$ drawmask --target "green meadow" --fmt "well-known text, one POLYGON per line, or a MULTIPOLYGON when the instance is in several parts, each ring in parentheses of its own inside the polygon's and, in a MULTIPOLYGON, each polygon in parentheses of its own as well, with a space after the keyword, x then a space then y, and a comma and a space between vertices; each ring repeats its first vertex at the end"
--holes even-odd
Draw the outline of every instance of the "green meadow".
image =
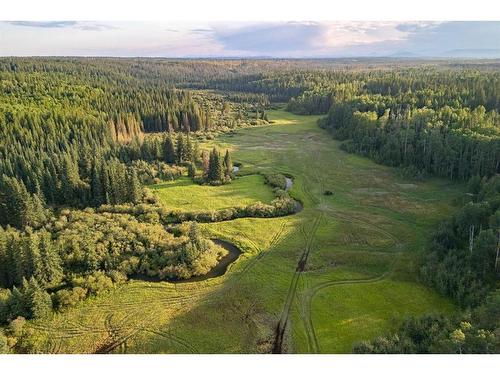
POLYGON ((187 211, 198 210, 214 210, 228 208, 238 205, 245 206, 260 201, 268 204, 274 198, 273 191, 269 186, 264 184, 264 178, 260 175, 249 175, 237 178, 230 184, 220 186, 202 185, 193 184, 191 179, 187 177, 183 177, 177 180, 151 185, 150 187, 159 197, 166 206, 187 211))
POLYGON ((155 185, 150 187, 168 207, 184 210, 219 209, 261 201, 268 203, 274 198, 272 189, 266 185, 259 171, 276 171, 293 175, 293 185, 289 193, 304 204, 303 212, 290 216, 270 219, 249 218, 201 225, 204 233, 233 242, 244 252, 224 276, 200 282, 179 284, 137 281, 128 282, 113 291, 83 302, 76 307, 43 320, 29 323, 35 335, 34 346, 41 352, 95 352, 110 344, 113 352, 124 353, 268 353, 275 349, 277 332, 282 330, 281 351, 296 353, 350 353, 353 344, 361 340, 370 339, 389 330, 408 315, 433 312, 452 313, 455 309, 452 303, 418 282, 418 256, 436 223, 455 209, 454 202, 463 195, 464 187, 442 179, 429 179, 423 182, 401 177, 397 170, 376 164, 368 159, 343 152, 327 132, 316 125, 317 116, 300 116, 281 111, 271 111, 269 116, 273 123, 266 126, 241 129, 232 134, 221 135, 201 146, 232 150, 233 160, 242 164, 240 177, 227 186, 197 186, 187 178, 155 185), (333 195, 324 195, 325 190, 333 191, 333 195))

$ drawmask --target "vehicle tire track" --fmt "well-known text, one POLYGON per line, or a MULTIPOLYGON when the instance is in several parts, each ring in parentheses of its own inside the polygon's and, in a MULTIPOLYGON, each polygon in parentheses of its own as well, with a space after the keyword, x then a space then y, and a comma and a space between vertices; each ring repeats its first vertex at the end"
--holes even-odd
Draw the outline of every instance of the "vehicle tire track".
POLYGON ((305 293, 304 299, 302 303, 305 314, 305 320, 304 320, 306 332, 308 339, 309 348, 312 349, 312 353, 321 353, 319 344, 312 319, 312 301, 315 295, 321 290, 330 287, 340 285, 368 284, 382 281, 388 278, 394 270, 393 266, 398 261, 396 257, 391 264, 388 271, 379 276, 368 278, 352 279, 329 281, 323 282, 316 285, 305 293))
POLYGON ((179 337, 179 336, 173 334, 169 332, 160 331, 156 330, 151 330, 147 329, 143 331, 158 335, 168 339, 182 346, 187 349, 190 353, 195 354, 199 354, 199 352, 195 347, 179 337))
POLYGON ((320 213, 313 222, 311 230, 306 232, 304 225, 300 228, 305 240, 305 246, 293 275, 292 279, 278 324, 276 328, 276 333, 275 340, 272 352, 276 354, 279 354, 283 352, 283 341, 285 332, 289 319, 290 311, 296 294, 298 282, 301 274, 304 270, 315 238, 314 236, 319 226, 324 213, 320 213))

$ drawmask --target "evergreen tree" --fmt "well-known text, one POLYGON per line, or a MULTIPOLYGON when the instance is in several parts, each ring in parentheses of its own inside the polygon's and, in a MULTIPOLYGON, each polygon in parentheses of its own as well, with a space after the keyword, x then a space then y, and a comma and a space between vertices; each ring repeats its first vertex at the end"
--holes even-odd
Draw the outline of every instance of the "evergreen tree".
POLYGON ((230 178, 232 176, 233 172, 233 165, 232 160, 230 154, 228 150, 226 150, 226 153, 224 159, 223 165, 224 169, 224 173, 226 177, 230 178))
POLYGON ((43 270, 41 257, 39 249, 39 239, 37 233, 33 233, 33 231, 29 228, 26 233, 22 238, 21 249, 20 249, 23 253, 23 259, 24 263, 23 268, 23 277, 29 278, 34 277, 39 277, 43 274, 43 270))
POLYGON ((186 138, 185 149, 184 161, 189 162, 195 161, 194 160, 194 156, 193 158, 194 150, 193 145, 190 138, 189 133, 186 138))
POLYGON ((32 277, 28 282, 24 280, 22 289, 23 299, 25 306, 25 310, 28 316, 24 316, 28 319, 34 319, 46 317, 52 310, 52 303, 50 295, 40 286, 36 279, 32 277))
POLYGON ((202 236, 197 222, 192 222, 189 231, 189 237, 190 241, 197 250, 202 251, 204 250, 203 245, 203 238, 202 236))
POLYGON ((64 202, 71 204, 76 204, 81 198, 83 191, 83 187, 80 178, 77 164, 74 162, 69 154, 66 154, 63 159, 62 165, 61 184, 62 191, 61 191, 64 202))
POLYGON ((196 142, 194 142, 193 156, 192 161, 196 163, 198 163, 200 160, 200 155, 201 157, 200 151, 199 144, 196 140, 196 142))
MULTIPOLYGON (((21 316, 26 318, 31 316, 31 312, 30 310, 23 291, 24 288, 19 289, 18 287, 14 286, 12 289, 11 293, 7 296, 8 300, 8 319, 13 319, 21 316)), ((25 278, 22 283, 27 285, 25 278)))
POLYGON ((223 174, 222 165, 220 159, 220 155, 218 151, 214 148, 210 154, 208 173, 208 177, 207 177, 209 182, 218 182, 222 180, 223 174))
POLYGON ((176 151, 177 163, 180 164, 184 162, 185 160, 184 158, 186 153, 185 149, 184 138, 180 132, 177 137, 176 144, 176 151))
POLYGON ((194 162, 190 162, 188 166, 188 176, 192 178, 196 176, 196 164, 195 166, 194 162))
POLYGON ((30 196, 23 182, 11 177, 3 175, 0 184, 0 220, 2 225, 6 225, 9 224, 17 228, 21 229, 30 224, 30 219, 32 216, 30 200, 30 196))
POLYGON ((6 258, 7 263, 6 268, 7 272, 6 276, 7 282, 7 286, 9 287, 13 285, 21 285, 23 278, 26 274, 25 267, 26 261, 22 250, 21 243, 21 239, 19 231, 7 231, 6 258))
POLYGON ((43 286, 51 286, 56 284, 61 281, 63 274, 60 257, 57 249, 54 245, 49 232, 44 230, 38 233, 39 239, 39 250, 41 261, 41 272, 35 275, 38 282, 43 286))
POLYGON ((208 176, 209 168, 209 153, 205 150, 203 150, 202 153, 201 158, 202 156, 202 162, 203 172, 204 176, 208 176))
POLYGON ((136 170, 132 168, 128 173, 128 201, 136 204, 141 202, 142 196, 142 187, 138 178, 136 170))
POLYGON ((90 200, 92 205, 96 207, 100 206, 101 204, 105 203, 106 200, 104 196, 104 191, 101 174, 98 168, 98 161, 95 159, 92 164, 92 167, 90 181, 90 193, 91 195, 90 200))
POLYGON ((10 271, 8 268, 7 245, 7 235, 5 230, 0 226, 0 287, 6 287, 8 284, 8 274, 10 271))
POLYGON ((108 168, 106 166, 102 166, 100 169, 100 178, 103 194, 103 203, 106 204, 111 204, 112 202, 112 191, 110 177, 108 172, 108 168))
POLYGON ((166 163, 171 164, 175 163, 176 159, 176 154, 174 144, 171 136, 170 134, 166 137, 165 137, 163 154, 164 156, 163 158, 166 163))

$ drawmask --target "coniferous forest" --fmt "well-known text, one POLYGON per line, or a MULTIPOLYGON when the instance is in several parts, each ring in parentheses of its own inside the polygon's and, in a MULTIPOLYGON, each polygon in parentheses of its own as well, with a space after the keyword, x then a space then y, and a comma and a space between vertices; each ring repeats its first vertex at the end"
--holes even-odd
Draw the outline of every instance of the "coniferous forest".
MULTIPOLYGON (((349 158, 360 156, 396 170, 398 175, 419 184, 438 179, 463 190, 443 215, 437 216, 411 263, 415 279, 455 306, 453 314, 415 314, 398 323, 393 330, 360 340, 350 346, 354 353, 500 353, 500 114, 500 63, 496 60, 463 61, 366 59, 272 60, 61 58, 11 58, 0 58, 0 326, 0 352, 43 352, 33 333, 21 327, 71 311, 134 280, 179 282, 207 275, 228 256, 228 247, 215 240, 213 232, 226 241, 232 233, 221 225, 232 220, 266 220, 282 218, 337 199, 335 186, 325 186, 321 173, 334 165, 313 165, 314 159, 304 166, 314 177, 299 176, 289 167, 275 168, 270 163, 259 166, 256 154, 269 145, 271 155, 285 147, 278 134, 248 148, 232 146, 231 139, 244 132, 281 126, 278 115, 285 110, 299 119, 315 119, 314 135, 322 142, 334 140, 349 158), (241 189, 258 195, 258 199, 191 209, 192 189, 180 194, 178 206, 164 202, 177 185, 206 192, 221 192, 230 197, 241 189), (292 183, 315 185, 314 189, 292 187, 292 183), (260 182, 257 186, 244 186, 251 177, 260 182), (207 230, 207 223, 219 225, 215 231, 207 230)), ((306 249, 293 273, 319 272, 326 263, 338 268, 352 260, 313 259, 315 268, 308 269, 309 251, 316 245, 306 236, 315 229, 301 229, 306 239, 295 247, 306 249)), ((261 259, 259 247, 252 242, 260 235, 250 233, 236 245, 250 243, 248 253, 261 259)), ((255 299, 245 316, 265 302, 255 299)), ((296 143, 290 149, 300 153, 307 143, 296 143)), ((278 237, 269 239, 267 245, 276 246, 278 237)), ((281 337, 272 344, 281 351, 281 337)), ((347 197, 342 205, 353 203, 347 197)))

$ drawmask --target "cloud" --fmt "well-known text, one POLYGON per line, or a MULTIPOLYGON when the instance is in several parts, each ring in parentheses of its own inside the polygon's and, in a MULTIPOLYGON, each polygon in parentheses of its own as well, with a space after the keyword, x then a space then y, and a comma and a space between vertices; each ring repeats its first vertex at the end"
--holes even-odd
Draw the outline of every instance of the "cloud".
POLYGON ((215 31, 211 28, 194 28, 196 29, 191 29, 188 31, 195 33, 211 33, 215 31))
POLYGON ((48 28, 61 28, 72 27, 76 25, 78 23, 75 21, 5 21, 6 23, 17 26, 31 27, 48 28))
POLYGON ((5 23, 16 26, 50 29, 69 28, 77 29, 87 31, 102 31, 107 30, 116 29, 116 27, 109 24, 81 21, 5 21, 5 23))
POLYGON ((405 49, 413 51, 422 55, 431 56, 446 55, 449 51, 465 49, 469 50, 494 49, 500 49, 500 22, 457 22, 444 22, 432 25, 415 30, 410 33, 402 45, 405 49))
POLYGON ((437 57, 442 56, 500 56, 500 26, 500 22, 407 22, 385 21, 285 22, 221 23, 141 22, 41 21, 0 21, 0 34, 2 38, 0 45, 0 55, 32 54, 59 55, 167 56, 171 57, 212 56, 230 56, 313 57, 399 56, 437 57), (100 32, 97 37, 94 32, 100 32))
POLYGON ((411 22, 407 23, 401 23, 396 26, 396 29, 402 32, 412 33, 416 33, 425 31, 439 26, 440 22, 411 22))
POLYGON ((212 32, 213 38, 225 48, 229 50, 240 51, 245 51, 253 53, 278 53, 300 51, 315 48, 315 45, 322 36, 324 32, 324 26, 320 24, 311 22, 288 22, 277 24, 257 24, 240 27, 222 26, 213 27, 212 32))

